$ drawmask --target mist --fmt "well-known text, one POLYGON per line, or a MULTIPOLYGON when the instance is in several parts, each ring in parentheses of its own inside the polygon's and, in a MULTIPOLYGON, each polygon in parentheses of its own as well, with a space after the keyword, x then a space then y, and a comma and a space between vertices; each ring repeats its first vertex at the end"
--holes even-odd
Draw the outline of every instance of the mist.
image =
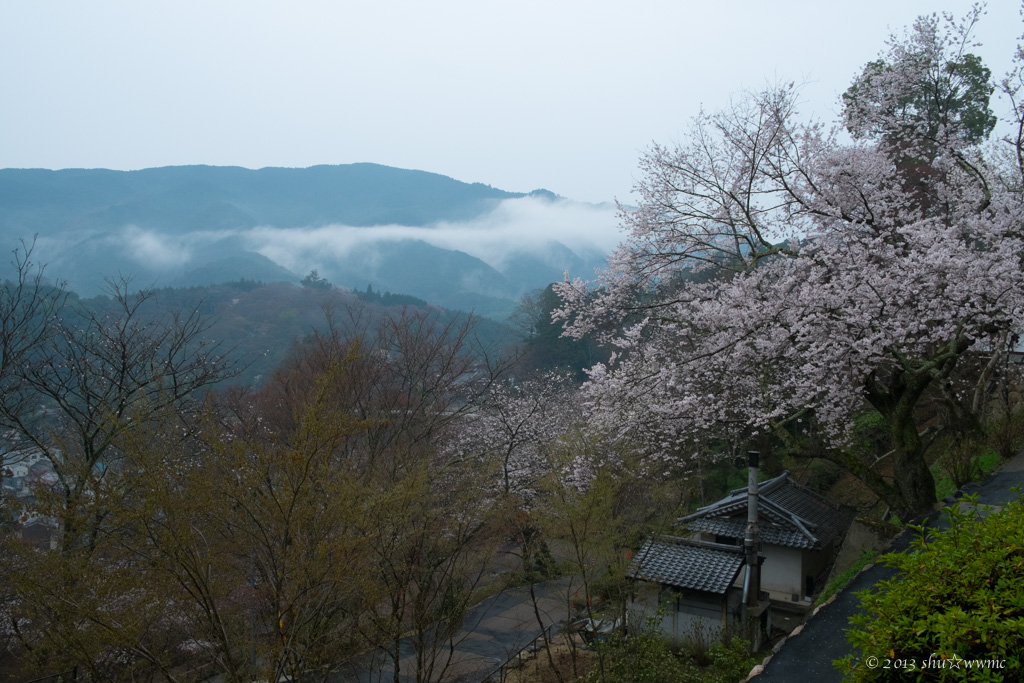
POLYGON ((545 196, 532 195, 495 201, 492 208, 466 220, 444 220, 421 226, 390 224, 357 227, 338 223, 291 228, 265 224, 234 229, 204 228, 200 220, 178 227, 148 225, 141 215, 123 224, 67 229, 39 237, 34 258, 47 265, 47 276, 64 281, 82 296, 104 293, 106 279, 130 279, 134 288, 152 288, 208 285, 240 279, 297 282, 313 270, 339 287, 376 289, 412 295, 448 308, 489 311, 498 318, 522 295, 570 275, 590 280, 622 237, 615 205, 596 205, 545 196))
MULTIPOLYGON (((441 222, 428 226, 381 225, 369 227, 356 227, 336 224, 312 228, 282 228, 263 226, 245 232, 243 236, 246 247, 297 273, 304 273, 312 269, 329 270, 332 261, 345 258, 356 248, 384 242, 418 240, 443 249, 459 251, 479 259, 503 273, 511 256, 528 253, 555 266, 560 257, 552 248, 554 242, 563 245, 585 261, 599 259, 611 251, 621 239, 615 207, 609 204, 595 205, 533 197, 502 200, 496 209, 476 219, 463 222, 441 222)), ((593 273, 573 273, 587 277, 593 273)))

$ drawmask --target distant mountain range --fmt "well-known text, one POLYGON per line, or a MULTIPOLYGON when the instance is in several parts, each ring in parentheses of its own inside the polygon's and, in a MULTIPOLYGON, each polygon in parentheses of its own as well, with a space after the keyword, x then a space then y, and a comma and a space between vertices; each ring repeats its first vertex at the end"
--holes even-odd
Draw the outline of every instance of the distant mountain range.
POLYGON ((36 260, 47 263, 47 275, 66 280, 71 288, 86 296, 101 291, 104 277, 132 276, 137 286, 194 286, 241 280, 298 282, 313 269, 336 286, 411 294, 438 305, 504 318, 521 294, 562 278, 564 271, 588 277, 606 256, 598 242, 579 238, 588 219, 607 227, 612 208, 575 203, 543 190, 527 193, 508 192, 477 183, 467 184, 442 175, 369 164, 353 164, 300 169, 193 166, 155 168, 136 171, 0 169, 0 241, 11 249, 36 236, 36 260), (576 224, 576 244, 560 242, 561 224, 569 215, 576 224))

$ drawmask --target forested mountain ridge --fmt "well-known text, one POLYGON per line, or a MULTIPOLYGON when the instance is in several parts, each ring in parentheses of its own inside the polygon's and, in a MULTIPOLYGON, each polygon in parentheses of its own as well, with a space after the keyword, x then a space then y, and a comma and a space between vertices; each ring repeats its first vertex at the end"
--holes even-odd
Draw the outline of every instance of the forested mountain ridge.
POLYGON ((313 268, 337 285, 411 293, 435 304, 505 318, 519 295, 561 278, 565 270, 585 274, 604 259, 601 249, 569 247, 558 241, 545 208, 572 204, 543 189, 527 193, 508 192, 479 183, 464 183, 439 174, 364 163, 358 164, 252 170, 238 167, 184 166, 125 171, 98 169, 0 169, 0 239, 12 248, 21 240, 37 239, 36 256, 78 292, 87 296, 101 291, 104 276, 131 275, 140 287, 209 285, 242 279, 297 282, 313 268), (520 225, 549 235, 541 240, 516 239, 520 225), (512 211, 503 203, 511 201, 525 202, 512 211))
MULTIPOLYGON (((147 305, 139 310, 139 318, 144 323, 182 311, 197 311, 208 323, 203 335, 209 344, 219 344, 230 350, 230 357, 240 364, 241 373, 227 382, 234 385, 261 386, 276 369, 286 363, 296 346, 316 331, 322 332, 331 324, 353 335, 355 330, 376 325, 381 319, 398 318, 405 314, 431 317, 437 324, 464 324, 469 317, 466 313, 441 309, 409 295, 328 288, 302 287, 284 282, 263 283, 246 280, 206 286, 157 289, 147 293, 147 305)), ((520 340, 515 330, 504 324, 484 318, 475 318, 473 322, 474 342, 479 350, 496 357, 506 352, 520 340)), ((106 294, 84 299, 70 293, 75 305, 100 316, 116 302, 106 294)))
POLYGON ((0 169, 0 229, 38 232, 72 229, 108 229, 125 223, 182 232, 194 229, 233 229, 269 225, 280 227, 314 227, 334 223, 363 227, 383 224, 424 225, 441 220, 469 219, 492 208, 498 200, 525 196, 496 189, 479 183, 468 184, 434 173, 361 163, 345 165, 321 165, 302 169, 269 167, 255 170, 238 167, 176 166, 127 171, 100 169, 0 169))

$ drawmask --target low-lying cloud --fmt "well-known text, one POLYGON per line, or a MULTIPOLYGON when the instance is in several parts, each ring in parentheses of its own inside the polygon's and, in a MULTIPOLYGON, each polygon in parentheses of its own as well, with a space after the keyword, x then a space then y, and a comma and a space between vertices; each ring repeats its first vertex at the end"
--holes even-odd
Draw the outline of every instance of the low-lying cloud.
MULTIPOLYGON (((560 242, 585 260, 609 253, 621 239, 615 207, 608 205, 591 205, 562 200, 554 201, 536 197, 503 200, 496 209, 476 219, 463 222, 442 222, 429 226, 380 225, 371 227, 336 225, 301 229, 266 226, 247 231, 244 236, 247 247, 296 272, 307 272, 311 268, 323 268, 331 261, 342 259, 356 247, 386 241, 419 240, 440 248, 460 251, 480 259, 498 270, 503 270, 509 258, 518 253, 557 257, 552 252, 552 242, 560 242)), ((577 273, 589 277, 592 273, 577 273)))
POLYGON ((189 243, 189 239, 169 236, 156 232, 144 230, 134 225, 124 227, 114 238, 116 244, 120 244, 129 256, 135 260, 151 264, 159 269, 181 268, 193 258, 192 250, 189 243))
MULTIPOLYGON (((543 286, 542 278, 558 279, 567 268, 571 275, 592 278, 594 269, 621 239, 615 207, 531 196, 501 201, 494 209, 472 220, 440 222, 429 226, 382 225, 367 227, 332 225, 302 228, 282 228, 270 225, 242 230, 157 230, 141 224, 122 225, 113 229, 70 230, 39 239, 36 257, 51 265, 53 274, 67 278, 72 288, 84 294, 101 290, 104 276, 130 275, 138 286, 164 286, 193 281, 186 274, 242 252, 258 252, 299 278, 314 269, 327 276, 348 274, 373 275, 386 243, 417 240, 445 250, 455 250, 475 257, 509 278, 504 286, 516 289, 543 286), (531 272, 519 272, 520 265, 531 272)), ((479 277, 496 279, 478 267, 479 277)), ((380 270, 382 281, 395 276, 380 270)), ((429 271, 429 262, 420 270, 429 271)))

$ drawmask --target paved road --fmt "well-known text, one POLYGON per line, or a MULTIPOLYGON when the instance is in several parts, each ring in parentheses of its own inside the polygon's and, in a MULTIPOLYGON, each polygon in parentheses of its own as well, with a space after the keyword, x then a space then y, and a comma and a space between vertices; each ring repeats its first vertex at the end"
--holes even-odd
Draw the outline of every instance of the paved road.
MULTIPOLYGON (((877 564, 856 577, 838 596, 836 600, 826 606, 807 622, 802 632, 786 641, 779 653, 772 657, 763 674, 754 679, 754 683, 796 683, 806 681, 818 683, 840 683, 843 677, 831 661, 849 654, 852 650, 845 637, 849 617, 857 611, 858 601, 853 594, 895 574, 895 570, 877 564)), ((1017 498, 1018 494, 1010 489, 1024 483, 1024 451, 997 471, 981 481, 964 486, 964 493, 970 494, 977 493, 981 504, 999 506, 1017 498)), ((894 541, 893 550, 906 550, 913 536, 905 532, 894 541)), ((941 527, 944 523, 937 511, 924 521, 927 526, 941 527)))
MULTIPOLYGON (((439 650, 434 672, 445 671, 443 677, 436 673, 431 679, 462 683, 478 683, 494 672, 512 656, 542 634, 527 586, 505 591, 484 601, 467 613, 462 628, 453 640, 453 649, 449 651, 447 643, 439 650)), ((390 657, 382 650, 377 650, 346 666, 331 680, 339 682, 379 683, 394 682, 394 668, 390 657)), ((536 585, 538 606, 545 629, 554 624, 556 632, 566 619, 566 593, 570 578, 536 585)), ((399 665, 400 681, 415 681, 416 654, 412 639, 402 641, 399 665)))

